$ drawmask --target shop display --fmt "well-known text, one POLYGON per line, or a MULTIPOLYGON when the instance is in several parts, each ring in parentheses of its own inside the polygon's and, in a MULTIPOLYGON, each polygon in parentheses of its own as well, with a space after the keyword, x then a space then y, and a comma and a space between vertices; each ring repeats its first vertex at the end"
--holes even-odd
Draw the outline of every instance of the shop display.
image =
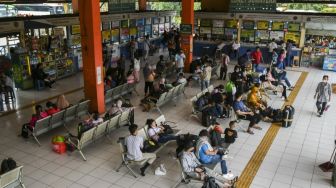
POLYGON ((257 30, 255 36, 255 42, 262 43, 268 43, 269 41, 270 36, 270 32, 267 30, 257 30))
POLYGON ((299 32, 286 32, 285 35, 285 41, 292 40, 290 41, 294 41, 295 44, 299 44, 300 40, 300 36, 301 36, 299 32))
POLYGON ((284 37, 284 32, 282 31, 270 31, 270 38, 271 40, 274 39, 277 41, 282 40, 284 37))
POLYGON ((244 42, 250 43, 251 42, 255 42, 255 30, 252 30, 242 29, 241 34, 241 41, 244 42))
POLYGON ((323 64, 323 70, 325 70, 336 71, 336 55, 327 55, 329 56, 325 56, 323 64))
POLYGON ((239 30, 230 28, 225 28, 224 31, 224 40, 228 40, 231 41, 237 39, 237 35, 238 31, 239 30))

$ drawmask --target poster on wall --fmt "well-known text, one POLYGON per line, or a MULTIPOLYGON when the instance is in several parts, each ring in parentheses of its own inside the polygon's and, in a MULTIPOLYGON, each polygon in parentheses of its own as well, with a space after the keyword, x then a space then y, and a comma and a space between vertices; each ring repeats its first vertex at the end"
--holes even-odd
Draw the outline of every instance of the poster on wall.
POLYGON ((213 22, 212 26, 215 27, 219 28, 220 27, 224 27, 224 20, 213 20, 213 22))
POLYGON ((243 21, 243 28, 246 29, 254 29, 255 23, 253 20, 246 20, 248 21, 243 21))
POLYGON ((237 28, 238 20, 234 20, 232 19, 230 20, 225 20, 225 27, 228 28, 237 28))
POLYGON ((294 41, 296 45, 298 45, 300 41, 300 33, 298 32, 287 32, 285 35, 285 41, 290 40, 294 41))
POLYGON ((116 43, 119 43, 120 35, 120 30, 118 29, 112 29, 111 32, 112 41, 116 43))
POLYGON ((211 29, 213 28, 209 27, 200 27, 200 33, 203 34, 211 34, 211 29))
POLYGON ((110 41, 111 37, 111 32, 109 31, 102 31, 102 40, 105 42, 110 41))
POLYGON ((269 28, 269 22, 267 21, 258 21, 257 24, 257 29, 262 30, 268 30, 269 28))
POLYGON ((80 34, 80 25, 72 25, 71 28, 71 34, 73 35, 77 34, 80 34))
POLYGON ((120 26, 120 21, 113 21, 112 24, 112 28, 119 28, 120 26))
POLYGON ((287 26, 288 31, 300 31, 300 23, 288 23, 288 28, 287 26))
POLYGON ((270 35, 268 30, 257 30, 256 33, 255 37, 255 41, 258 42, 268 41, 269 39, 269 37, 270 35))
POLYGON ((212 25, 212 20, 208 19, 201 19, 200 24, 201 27, 211 27, 212 25))
POLYGON ((284 37, 284 32, 282 31, 270 31, 270 39, 274 39, 273 38, 278 41, 283 39, 284 37))
POLYGON ((111 25, 110 22, 102 22, 102 31, 106 31, 111 29, 111 25))
POLYGON ((332 56, 328 55, 330 56, 325 56, 323 64, 323 70, 336 71, 336 56, 332 56))
POLYGON ((244 42, 254 42, 255 40, 255 30, 247 30, 243 29, 241 32, 241 40, 244 42))
POLYGON ((280 31, 281 29, 281 32, 284 28, 284 22, 272 22, 272 30, 276 31, 280 31))

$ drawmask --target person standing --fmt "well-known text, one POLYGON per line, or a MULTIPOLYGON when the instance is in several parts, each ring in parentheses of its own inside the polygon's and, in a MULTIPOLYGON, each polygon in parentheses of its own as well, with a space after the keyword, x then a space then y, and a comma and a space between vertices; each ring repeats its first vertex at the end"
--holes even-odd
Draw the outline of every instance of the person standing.
POLYGON ((275 63, 271 60, 273 60, 273 57, 272 59, 274 52, 276 53, 275 49, 276 50, 278 47, 276 43, 274 37, 272 40, 268 45, 269 52, 268 54, 268 58, 266 63, 275 63))
POLYGON ((125 59, 123 53, 122 55, 121 53, 120 58, 118 61, 118 77, 119 81, 122 81, 120 82, 124 81, 125 77, 126 64, 125 59))
POLYGON ((260 63, 264 62, 262 55, 262 52, 260 51, 260 47, 256 47, 256 50, 251 54, 253 67, 254 71, 257 71, 258 68, 260 63))
POLYGON ((155 74, 154 72, 148 63, 146 63, 145 68, 144 66, 143 72, 145 80, 145 84, 144 88, 145 96, 147 96, 152 93, 153 93, 154 89, 154 84, 155 74))
POLYGON ((129 130, 130 134, 125 140, 125 144, 127 148, 127 158, 131 160, 137 161, 141 161, 146 160, 146 162, 143 167, 140 168, 141 175, 144 176, 145 176, 145 170, 154 162, 156 158, 156 154, 152 153, 142 153, 141 149, 143 149, 143 144, 144 142, 143 137, 137 135, 138 133, 138 126, 134 124, 130 126, 129 125, 129 130))
POLYGON ((292 66, 292 51, 293 45, 291 40, 287 40, 286 51, 286 66, 292 66))
POLYGON ((201 77, 202 81, 201 85, 201 89, 202 91, 210 86, 210 82, 211 78, 212 69, 209 62, 206 62, 205 67, 202 72, 201 77))
POLYGON ((144 41, 144 61, 147 62, 149 53, 150 47, 149 35, 147 35, 144 41))
POLYGON ((184 64, 186 57, 182 50, 180 50, 178 54, 176 54, 175 58, 177 69, 177 73, 183 72, 184 70, 184 64))
POLYGON ((235 40, 232 45, 233 53, 234 57, 232 58, 236 59, 239 53, 240 43, 237 41, 239 40, 235 40))
POLYGON ((322 82, 319 83, 316 89, 315 96, 314 94, 314 99, 317 99, 316 103, 318 116, 321 117, 326 109, 328 101, 329 103, 331 99, 331 87, 330 83, 328 83, 329 78, 328 75, 324 75, 323 78, 322 82))
POLYGON ((140 80, 140 67, 141 69, 140 61, 139 57, 136 55, 133 61, 133 65, 134 63, 133 68, 135 81, 137 84, 140 80))
POLYGON ((227 55, 223 53, 222 56, 222 61, 220 73, 220 78, 218 79, 226 80, 227 73, 228 69, 228 65, 230 62, 230 57, 227 55))

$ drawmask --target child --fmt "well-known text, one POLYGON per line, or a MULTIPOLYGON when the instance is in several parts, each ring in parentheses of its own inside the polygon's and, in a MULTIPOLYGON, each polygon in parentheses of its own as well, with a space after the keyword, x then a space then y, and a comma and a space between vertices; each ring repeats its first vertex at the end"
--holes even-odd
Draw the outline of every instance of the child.
POLYGON ((234 121, 230 121, 229 126, 229 128, 226 128, 224 131, 224 136, 225 134, 224 140, 226 149, 228 152, 228 147, 229 149, 230 144, 234 143, 237 137, 237 131, 235 130, 236 122, 234 121))

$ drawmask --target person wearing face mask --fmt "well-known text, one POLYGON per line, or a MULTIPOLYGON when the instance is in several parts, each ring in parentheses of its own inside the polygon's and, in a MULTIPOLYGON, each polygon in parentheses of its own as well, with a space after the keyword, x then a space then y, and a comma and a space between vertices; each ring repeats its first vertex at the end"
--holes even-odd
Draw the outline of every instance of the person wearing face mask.
POLYGON ((316 103, 318 116, 320 117, 324 114, 323 113, 327 108, 327 103, 330 102, 331 98, 331 87, 330 83, 328 83, 329 78, 328 75, 324 75, 323 77, 323 81, 319 83, 316 89, 315 96, 314 94, 314 99, 317 99, 316 103))

